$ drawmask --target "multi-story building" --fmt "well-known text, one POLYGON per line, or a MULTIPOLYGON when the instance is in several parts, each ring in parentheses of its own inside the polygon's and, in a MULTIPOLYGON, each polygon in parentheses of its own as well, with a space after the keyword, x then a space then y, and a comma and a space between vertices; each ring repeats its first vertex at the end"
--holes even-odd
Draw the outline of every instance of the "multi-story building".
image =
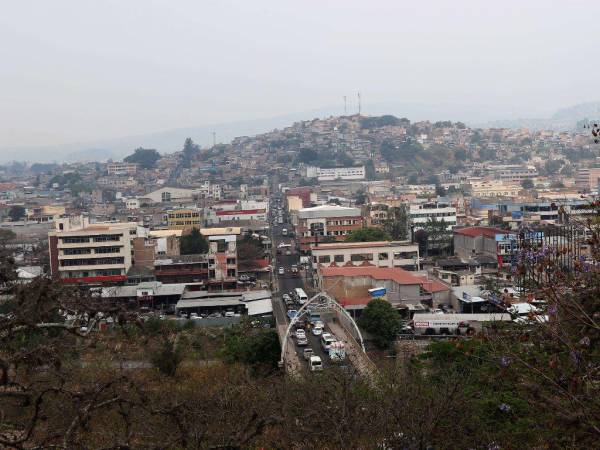
POLYGON ((310 249, 310 245, 316 242, 326 240, 344 241, 347 235, 353 231, 363 228, 365 222, 360 209, 352 207, 345 207, 334 205, 324 205, 315 207, 299 209, 298 214, 297 234, 299 241, 301 252, 308 252, 310 249))
POLYGON ((237 281, 237 237, 241 232, 240 228, 233 227, 231 228, 216 228, 202 229, 201 233, 209 240, 209 250, 208 254, 195 255, 175 256, 167 258, 158 259, 154 261, 154 267, 156 280, 166 283, 202 282, 211 290, 235 289, 237 281))
POLYGON ((439 222, 443 220, 447 225, 446 230, 451 231, 457 223, 457 212, 456 207, 452 206, 448 203, 442 202, 427 202, 423 203, 413 203, 409 205, 409 216, 412 224, 415 230, 423 229, 426 223, 434 220, 439 222))
POLYGON ((419 252, 418 245, 407 242, 399 242, 377 241, 375 242, 346 242, 336 243, 312 244, 310 248, 312 257, 313 269, 319 264, 330 266, 357 266, 372 265, 378 267, 400 267, 406 270, 419 270, 419 252))
POLYGON ((309 178, 316 178, 320 181, 349 180, 361 180, 365 179, 365 166, 359 166, 357 167, 342 167, 330 168, 308 167, 306 169, 306 176, 309 178))
POLYGON ((107 169, 108 175, 127 175, 129 176, 137 174, 137 164, 135 163, 117 162, 107 163, 107 169))
POLYGON ((470 181, 471 191, 472 197, 514 197, 518 196, 522 188, 519 184, 509 183, 494 181, 470 181))
POLYGON ((41 206, 35 206, 31 208, 27 208, 27 221, 34 221, 40 223, 46 222, 50 222, 59 218, 60 216, 65 214, 65 206, 61 205, 45 205, 41 206))
POLYGON ((202 224, 202 212, 200 209, 192 208, 180 208, 167 211, 167 224, 170 229, 187 230, 194 228, 201 228, 202 224))
POLYGON ((132 177, 106 176, 107 177, 102 177, 97 180, 97 185, 101 187, 115 189, 117 190, 122 189, 126 189, 133 188, 137 186, 137 181, 132 177))
POLYGON ((519 183, 525 179, 534 178, 539 175, 535 166, 513 164, 515 165, 492 165, 488 166, 488 170, 494 179, 507 182, 514 182, 519 183))
POLYGON ((68 282, 100 283, 111 282, 120 282, 126 280, 126 275, 132 265, 132 247, 131 240, 137 236, 137 223, 98 223, 90 224, 87 217, 80 216, 59 219, 54 222, 55 230, 49 232, 49 245, 51 274, 53 279, 68 282))
POLYGON ((591 168, 585 168, 579 169, 576 179, 576 187, 583 191, 595 191, 599 189, 600 181, 600 167, 595 167, 591 168))

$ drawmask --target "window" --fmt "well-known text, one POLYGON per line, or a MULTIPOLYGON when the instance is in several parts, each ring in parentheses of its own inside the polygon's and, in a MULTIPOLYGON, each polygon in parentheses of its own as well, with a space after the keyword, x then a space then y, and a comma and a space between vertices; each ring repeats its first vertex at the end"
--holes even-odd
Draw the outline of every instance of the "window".
POLYGON ((76 255, 87 254, 91 254, 91 249, 89 248, 72 248, 70 249, 64 249, 63 252, 64 255, 76 255))
POLYGON ((334 257, 334 261, 337 263, 343 263, 345 260, 344 255, 335 255, 334 257))
POLYGON ((319 256, 319 263, 329 263, 331 260, 329 255, 325 255, 323 256, 319 256))
POLYGON ((373 255, 371 254, 354 254, 352 255, 351 256, 351 261, 355 262, 368 261, 372 261, 373 259, 373 255))
POLYGON ((94 252, 98 254, 99 253, 119 253, 121 248, 122 247, 98 247, 100 248, 96 248, 94 252))
POLYGON ((64 237, 63 236, 62 241, 64 244, 81 243, 85 243, 89 242, 89 237, 64 237))
POLYGON ((119 241, 122 235, 118 234, 114 234, 116 235, 104 235, 94 236, 93 238, 93 242, 104 242, 115 241, 119 241))
POLYGON ((167 191, 161 193, 161 198, 162 202, 170 202, 171 200, 171 193, 167 191))
POLYGON ((235 265, 236 263, 236 259, 234 258, 227 258, 227 264, 230 265, 235 265))
POLYGON ((384 252, 385 253, 379 253, 378 258, 380 260, 388 260, 389 256, 388 253, 384 252))
POLYGON ((230 277, 235 277, 236 275, 236 270, 234 269, 228 269, 227 272, 227 276, 230 277))

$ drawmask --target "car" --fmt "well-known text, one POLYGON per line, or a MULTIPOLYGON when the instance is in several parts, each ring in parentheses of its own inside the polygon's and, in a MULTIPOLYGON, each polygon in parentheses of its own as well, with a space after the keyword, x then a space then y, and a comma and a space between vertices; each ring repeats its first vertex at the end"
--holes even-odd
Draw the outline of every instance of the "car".
POLYGON ((318 356, 311 356, 309 359, 309 367, 310 371, 319 371, 323 370, 322 359, 318 356))
POLYGON ((283 275, 285 274, 285 270, 284 267, 279 267, 278 272, 279 275, 283 275))
POLYGON ((228 311, 225 313, 225 317, 235 317, 235 312, 233 311, 228 311))
POLYGON ((282 299, 286 302, 290 301, 291 299, 290 295, 286 293, 285 292, 282 296, 282 299))
POLYGON ((288 250, 284 253, 288 256, 292 254, 291 250, 288 250))
POLYGON ((295 333, 295 335, 297 339, 302 338, 306 338, 306 334, 304 329, 297 329, 295 333))
POLYGON ((323 331, 323 329, 324 328, 315 326, 315 327, 312 328, 312 333, 315 337, 316 336, 322 335, 323 331))
POLYGON ((294 309, 290 309, 292 310, 288 310, 287 313, 288 318, 291 320, 296 316, 298 311, 294 309))
POLYGON ((303 354, 304 359, 308 361, 310 358, 310 357, 314 355, 314 352, 312 348, 308 347, 304 349, 303 354))
POLYGON ((306 336, 302 337, 297 338, 297 345, 300 346, 304 346, 308 345, 308 341, 306 337, 306 336))
POLYGON ((238 279, 241 282, 245 282, 250 281, 250 277, 248 275, 244 274, 242 275, 240 275, 238 279))
POLYGON ((190 315, 190 319, 194 319, 198 318, 198 314, 196 313, 191 313, 190 315))

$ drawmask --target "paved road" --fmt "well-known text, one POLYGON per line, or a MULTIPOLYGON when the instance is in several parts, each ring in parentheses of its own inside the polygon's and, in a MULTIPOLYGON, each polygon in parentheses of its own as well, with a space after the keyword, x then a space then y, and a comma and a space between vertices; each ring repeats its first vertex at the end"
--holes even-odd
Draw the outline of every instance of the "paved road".
MULTIPOLYGON (((282 242, 292 245, 291 247, 282 249, 281 254, 276 254, 275 272, 278 278, 278 292, 273 296, 274 308, 274 312, 279 324, 282 319, 289 323, 286 313, 287 309, 282 299, 284 292, 289 294, 297 288, 303 288, 306 292, 305 284, 305 280, 302 272, 295 276, 291 272, 291 265, 300 266, 298 253, 295 238, 281 235, 282 229, 293 230, 293 226, 288 221, 287 214, 283 213, 284 223, 280 225, 275 222, 272 224, 273 236, 273 245, 275 249, 282 242), (279 267, 284 267, 284 275, 279 275, 279 267), (290 250, 291 254, 287 255, 287 250, 290 250)), ((320 336, 314 336, 311 332, 307 330, 308 346, 304 347, 297 346, 295 336, 288 342, 288 346, 294 348, 299 358, 303 365, 305 371, 308 371, 308 366, 304 359, 303 354, 304 349, 308 347, 312 348, 316 356, 320 356, 325 369, 331 365, 329 358, 323 350, 320 344, 320 336)), ((275 201, 272 201, 271 207, 271 211, 275 212, 275 201)))

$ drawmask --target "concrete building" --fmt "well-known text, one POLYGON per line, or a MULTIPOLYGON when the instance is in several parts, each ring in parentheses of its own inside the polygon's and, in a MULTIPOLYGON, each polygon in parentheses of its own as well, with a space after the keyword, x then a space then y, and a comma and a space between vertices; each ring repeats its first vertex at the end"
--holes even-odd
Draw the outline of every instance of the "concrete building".
POLYGON ((132 265, 132 247, 131 240, 137 236, 137 223, 100 223, 90 224, 87 217, 80 216, 55 220, 55 230, 49 232, 49 245, 51 274, 53 279, 68 282, 102 283, 109 282, 120 282, 126 280, 126 275, 132 265))
POLYGON ((435 220, 439 222, 443 220, 447 225, 447 230, 451 231, 457 223, 457 212, 455 207, 445 202, 426 202, 424 203, 411 203, 409 206, 409 216, 415 230, 422 229, 428 221, 435 220))
POLYGON ((167 211, 167 222, 169 229, 180 230, 190 230, 193 228, 201 228, 202 224, 202 212, 200 209, 192 208, 180 208, 167 211))
POLYGON ((430 307, 437 307, 441 304, 450 304, 451 287, 437 279, 426 275, 421 275, 398 268, 382 268, 371 266, 364 267, 320 267, 317 276, 317 282, 320 288, 330 293, 347 309, 358 310, 364 309, 372 298, 368 289, 379 288, 386 288, 386 293, 384 298, 397 308, 406 308, 410 305, 426 304, 430 307))
POLYGON ((577 174, 576 181, 576 187, 582 191, 597 191, 599 187, 600 183, 600 167, 595 167, 593 168, 585 168, 579 169, 577 174))
POLYGON ((306 252, 310 251, 310 245, 313 244, 318 240, 322 241, 326 238, 338 241, 344 241, 347 235, 351 232, 363 228, 364 224, 364 219, 359 208, 349 207, 345 207, 334 205, 323 205, 321 206, 299 209, 298 216, 297 234, 299 241, 301 251, 306 252))
POLYGON ((519 184, 501 182, 497 181, 470 181, 471 193, 472 197, 514 197, 518 196, 522 188, 519 184))
POLYGON ((494 179, 507 182, 519 183, 525 179, 535 178, 539 175, 535 166, 527 165, 520 165, 516 164, 512 165, 502 165, 489 165, 488 170, 490 174, 494 179))
POLYGON ((116 162, 107 164, 107 169, 108 175, 127 175, 129 176, 137 174, 137 163, 116 162))
POLYGON ((418 245, 407 242, 397 242, 379 241, 377 242, 356 242, 326 243, 315 246, 314 244, 310 246, 312 258, 313 268, 320 264, 327 266, 359 266, 367 264, 377 267, 400 267, 406 270, 419 270, 419 258, 418 245))
POLYGON ((50 222, 60 218, 60 216, 64 215, 66 211, 65 206, 61 205, 44 205, 42 206, 35 206, 27 209, 27 221, 33 221, 39 223, 50 222))
POLYGON ((306 174, 307 178, 316 178, 320 181, 349 180, 365 180, 365 166, 351 167, 321 168, 317 167, 309 167, 306 168, 306 174))

